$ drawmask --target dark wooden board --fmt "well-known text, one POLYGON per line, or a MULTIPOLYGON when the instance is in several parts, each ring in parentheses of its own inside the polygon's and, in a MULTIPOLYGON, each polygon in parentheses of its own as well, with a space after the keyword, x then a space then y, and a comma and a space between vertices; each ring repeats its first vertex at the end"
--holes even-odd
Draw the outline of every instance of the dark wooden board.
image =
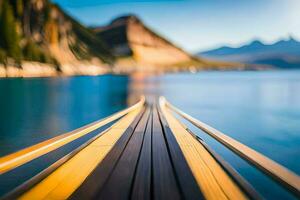
POLYGON ((78 200, 87 199, 94 199, 103 186, 106 181, 110 175, 116 164, 127 144, 130 138, 142 117, 144 113, 145 109, 143 109, 134 120, 131 124, 126 130, 121 137, 116 143, 111 150, 102 161, 80 186, 71 196, 69 199, 80 199, 78 200))
POLYGON ((204 199, 204 198, 198 185, 187 162, 179 145, 177 142, 175 137, 168 125, 167 122, 160 109, 158 107, 158 111, 160 119, 159 119, 163 128, 164 133, 165 135, 166 141, 170 154, 171 160, 173 164, 177 179, 182 193, 184 197, 184 199, 204 199))
POLYGON ((156 109, 154 109, 153 114, 153 125, 152 146, 153 150, 152 151, 152 158, 153 186, 153 199, 169 199, 174 200, 182 198, 179 187, 177 183, 175 175, 172 164, 170 159, 168 150, 166 145, 164 136, 162 128, 160 123, 158 114, 156 109))
POLYGON ((144 136, 149 116, 150 110, 148 108, 136 128, 125 148, 122 154, 110 176, 97 195, 97 199, 109 199, 114 200, 129 199, 131 190, 131 188, 135 173, 138 160, 140 154, 144 136))
POLYGON ((152 110, 151 112, 145 133, 144 137, 143 144, 139 160, 134 180, 132 188, 131 197, 131 199, 136 200, 142 200, 140 199, 147 200, 152 199, 151 184, 151 169, 152 157, 151 159, 152 148, 151 144, 152 138, 152 110))

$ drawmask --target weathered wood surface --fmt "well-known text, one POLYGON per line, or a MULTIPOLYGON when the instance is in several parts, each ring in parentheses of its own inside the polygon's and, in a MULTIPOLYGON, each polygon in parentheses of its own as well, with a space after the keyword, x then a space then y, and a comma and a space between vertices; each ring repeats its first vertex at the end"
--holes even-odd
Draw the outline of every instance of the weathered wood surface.
POLYGON ((110 129, 83 148, 35 185, 27 189, 21 194, 20 199, 147 199, 243 199, 248 198, 234 180, 229 176, 206 148, 190 134, 180 122, 176 120, 166 108, 147 104, 131 111, 114 124, 110 129))
POLYGON ((68 161, 31 189, 23 194, 19 199, 65 199, 69 197, 82 183, 86 178, 96 167, 105 157, 122 135, 126 128, 119 128, 119 126, 129 126, 131 122, 135 119, 140 109, 132 112, 127 115, 110 128, 111 129, 104 134, 81 151, 68 161))
POLYGON ((260 170, 284 186, 292 192, 298 197, 300 197, 300 177, 296 174, 285 167, 267 157, 251 148, 232 138, 223 133, 204 123, 200 121, 185 113, 169 103, 161 96, 160 102, 166 106, 170 109, 178 114, 212 137, 234 152, 242 158, 255 166, 260 170))
POLYGON ((195 178, 193 175, 191 170, 184 156, 183 152, 174 135, 171 129, 170 128, 168 123, 160 108, 158 108, 158 111, 161 123, 165 136, 167 145, 169 149, 170 155, 170 157, 172 161, 174 169, 177 175, 178 182, 179 184, 184 197, 184 199, 204 199, 204 197, 200 191, 195 178))
MULTIPOLYGON (((84 198, 95 199, 202 199, 202 194, 187 164, 182 166, 180 174, 175 170, 173 161, 184 161, 182 156, 182 160, 178 160, 178 155, 173 160, 170 150, 168 141, 156 107, 150 107, 146 110, 130 136, 123 142, 122 151, 118 150, 117 143, 111 152, 118 152, 118 154, 108 154, 106 158, 107 164, 104 160, 75 192, 70 199, 80 199, 84 198), (185 187, 193 185, 193 189, 185 187), (112 156, 118 157, 118 159, 113 159, 112 156), (184 175, 190 173, 190 177, 184 175), (189 195, 187 191, 191 192, 189 195)), ((176 166, 181 164, 177 163, 176 166)))
POLYGON ((206 199, 247 199, 247 198, 236 184, 231 178, 221 167, 217 162, 203 146, 186 130, 184 126, 179 123, 166 109, 167 108, 162 108, 162 111, 183 153, 193 174, 197 181, 206 199))
POLYGON ((75 130, 58 136, 45 141, 40 143, 24 149, 12 154, 0 158, 0 175, 15 168, 28 162, 45 154, 50 152, 87 134, 119 118, 143 105, 145 101, 145 97, 141 97, 143 98, 136 104, 132 106, 113 115, 98 121, 92 123, 80 128, 75 130))
POLYGON ((152 199, 151 185, 152 157, 152 121, 153 119, 152 114, 152 110, 151 112, 148 121, 144 136, 138 164, 137 165, 135 177, 133 183, 132 190, 131 199, 138 200, 142 199, 144 200, 148 200, 152 199))
POLYGON ((176 176, 172 165, 167 146, 165 140, 163 131, 160 123, 158 114, 156 109, 153 113, 153 137, 152 141, 153 149, 152 159, 153 165, 153 195, 154 199, 178 199, 182 198, 179 186, 176 180, 176 176))
POLYGON ((102 162, 97 167, 87 178, 78 189, 74 192, 70 198, 73 199, 92 199, 96 198, 108 179, 110 177, 113 170, 120 158, 120 157, 133 133, 141 118, 144 113, 144 108, 143 110, 135 119, 131 124, 126 130, 110 151, 106 156, 102 162))

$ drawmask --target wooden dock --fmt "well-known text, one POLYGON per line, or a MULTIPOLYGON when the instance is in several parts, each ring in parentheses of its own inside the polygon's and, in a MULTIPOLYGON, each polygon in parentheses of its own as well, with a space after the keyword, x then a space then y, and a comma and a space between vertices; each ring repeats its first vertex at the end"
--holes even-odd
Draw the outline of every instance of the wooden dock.
MULTIPOLYGON (((6 199, 104 199, 232 199, 261 199, 260 195, 254 190, 252 186, 201 140, 195 135, 180 121, 175 117, 175 113, 183 114, 161 97, 159 102, 146 103, 143 97, 138 103, 129 108, 104 119, 93 123, 81 128, 4 157, 0 159, 0 174, 4 174, 56 149, 89 133, 108 123, 113 123, 110 127, 90 139, 79 147, 63 157, 40 173, 20 185, 1 198, 6 199)), ((264 166, 265 157, 259 157, 259 163, 255 164, 266 170, 278 167, 271 175, 290 190, 297 196, 299 195, 299 177, 283 167, 276 163, 268 163, 264 166), (283 180, 277 173, 282 172, 287 173, 288 177, 283 180)), ((263 156, 259 154, 251 157, 263 156)))

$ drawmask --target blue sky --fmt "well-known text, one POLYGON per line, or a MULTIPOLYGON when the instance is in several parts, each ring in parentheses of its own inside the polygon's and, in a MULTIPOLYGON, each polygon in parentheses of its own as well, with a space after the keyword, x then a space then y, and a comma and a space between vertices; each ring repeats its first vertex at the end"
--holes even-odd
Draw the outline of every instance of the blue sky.
POLYGON ((300 40, 300 0, 52 0, 54 1, 85 25, 104 25, 120 15, 132 13, 137 15, 150 27, 176 44, 191 52, 195 52, 199 50, 205 50, 224 45, 237 46, 255 39, 260 39, 267 43, 271 43, 281 38, 286 38, 290 35, 300 40))

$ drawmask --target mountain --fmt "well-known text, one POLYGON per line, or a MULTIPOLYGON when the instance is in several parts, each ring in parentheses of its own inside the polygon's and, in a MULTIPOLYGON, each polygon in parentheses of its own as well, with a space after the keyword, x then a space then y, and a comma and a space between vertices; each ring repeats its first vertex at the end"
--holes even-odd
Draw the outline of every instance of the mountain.
POLYGON ((57 5, 48 0, 0 0, 0 77, 7 76, 49 76, 61 74, 62 75, 96 75, 111 71, 129 73, 136 70, 156 72, 187 70, 214 69, 243 69, 248 66, 239 63, 223 62, 208 60, 196 57, 183 50, 156 33, 149 28, 139 19, 133 15, 129 15, 117 18, 108 25, 103 27, 91 28, 85 26, 81 24, 65 12, 57 5))
POLYGON ((108 25, 103 27, 97 27, 92 30, 109 46, 112 52, 117 59, 116 65, 115 69, 119 71, 126 71, 132 68, 136 68, 140 70, 153 70, 155 71, 193 68, 200 69, 213 68, 232 67, 233 63, 227 64, 229 63, 214 62, 195 57, 153 31, 148 27, 135 15, 128 15, 117 18, 108 25))
POLYGON ((105 65, 110 64, 114 61, 114 57, 105 43, 90 30, 79 23, 67 14, 58 6, 47 0, 0 0, 0 75, 1 73, 1 64, 7 72, 9 76, 21 75, 17 73, 33 73, 33 75, 49 75, 58 73, 62 73, 67 75, 99 73, 103 70, 105 65), (43 64, 34 64, 36 63, 45 63, 43 64))
POLYGON ((198 53, 197 55, 207 58, 221 60, 226 61, 245 62, 243 63, 257 64, 268 65, 273 67, 282 69, 293 68, 300 68, 300 42, 291 37, 286 40, 281 40, 272 44, 265 44, 260 41, 256 40, 246 45, 237 48, 227 47, 227 46, 207 51, 198 53))

